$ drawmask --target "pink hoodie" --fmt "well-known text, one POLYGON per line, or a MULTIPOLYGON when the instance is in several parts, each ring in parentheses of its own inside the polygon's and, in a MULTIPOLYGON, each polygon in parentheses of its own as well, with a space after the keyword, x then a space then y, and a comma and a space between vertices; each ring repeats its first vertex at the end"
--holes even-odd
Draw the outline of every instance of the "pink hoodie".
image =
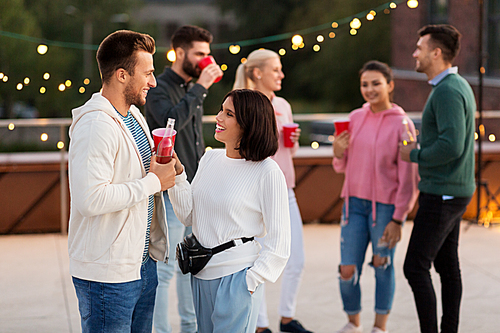
POLYGON ((348 211, 348 197, 355 197, 372 201, 373 217, 375 221, 375 208, 376 202, 395 205, 394 219, 402 221, 412 209, 418 194, 417 186, 419 178, 417 164, 400 161, 398 144, 403 141, 406 130, 402 122, 405 117, 408 121, 408 127, 415 138, 414 124, 406 115, 403 109, 396 104, 390 109, 377 113, 372 113, 369 103, 365 103, 362 108, 352 111, 349 116, 350 120, 349 131, 351 135, 349 146, 345 153, 343 158, 339 159, 334 157, 332 165, 337 173, 345 172, 345 180, 341 195, 346 203, 346 216, 348 211))

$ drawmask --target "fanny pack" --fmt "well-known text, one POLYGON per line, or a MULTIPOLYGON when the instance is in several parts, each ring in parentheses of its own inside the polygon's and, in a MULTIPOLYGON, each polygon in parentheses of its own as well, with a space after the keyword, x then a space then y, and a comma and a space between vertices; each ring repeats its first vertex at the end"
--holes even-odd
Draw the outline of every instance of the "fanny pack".
POLYGON ((232 247, 254 240, 254 237, 248 238, 243 238, 227 242, 210 249, 202 246, 192 233, 184 237, 184 240, 176 246, 176 257, 182 273, 185 274, 190 273, 194 275, 198 273, 204 268, 211 258, 214 255, 232 247))

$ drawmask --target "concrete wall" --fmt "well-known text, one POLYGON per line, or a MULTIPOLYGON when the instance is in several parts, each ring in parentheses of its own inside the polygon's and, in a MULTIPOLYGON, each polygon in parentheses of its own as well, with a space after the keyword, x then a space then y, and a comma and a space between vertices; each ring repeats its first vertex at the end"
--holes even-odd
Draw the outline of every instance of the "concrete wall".
MULTIPOLYGON (((13 162, 12 154, 0 154, 0 234, 15 233, 60 232, 60 210, 59 153, 44 153, 53 155, 52 159, 35 158, 30 162, 13 162)), ((295 192, 304 223, 336 223, 340 220, 342 201, 339 197, 343 182, 343 175, 336 174, 331 166, 331 147, 321 148, 315 151, 305 147, 300 149, 298 155, 294 160, 297 182, 295 192)), ((483 187, 481 205, 485 214, 487 203, 493 216, 500 215, 498 197, 500 193, 500 144, 494 143, 484 143, 483 148, 484 157, 482 162, 483 174, 482 178, 488 185, 489 197, 483 187)), ((464 217, 468 219, 475 219, 477 204, 475 195, 464 217)), ((408 218, 413 219, 417 206, 415 208, 408 218)), ((69 212, 69 200, 66 206, 69 212)))

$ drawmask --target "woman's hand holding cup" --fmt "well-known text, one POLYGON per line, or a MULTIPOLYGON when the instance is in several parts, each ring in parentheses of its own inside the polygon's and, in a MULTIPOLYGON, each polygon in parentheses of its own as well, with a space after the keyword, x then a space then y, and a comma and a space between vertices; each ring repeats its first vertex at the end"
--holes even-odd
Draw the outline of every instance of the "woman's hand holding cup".
POLYGON ((338 158, 342 158, 344 155, 345 150, 348 148, 350 137, 349 131, 345 131, 343 132, 337 136, 335 138, 333 142, 333 152, 335 157, 338 158))

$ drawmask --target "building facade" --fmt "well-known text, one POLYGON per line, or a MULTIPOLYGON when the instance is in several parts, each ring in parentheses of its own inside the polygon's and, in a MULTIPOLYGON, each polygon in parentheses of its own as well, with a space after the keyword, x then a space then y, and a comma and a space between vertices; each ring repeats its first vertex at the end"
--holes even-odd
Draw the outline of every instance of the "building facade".
MULTIPOLYGON (((446 23, 454 26, 462 33, 461 48, 459 55, 453 63, 459 67, 459 73, 467 79, 473 88, 478 102, 478 91, 480 59, 479 47, 480 23, 480 0, 420 0, 417 8, 411 9, 404 3, 400 4, 391 14, 392 64, 395 76, 395 102, 402 106, 406 111, 421 111, 431 89, 424 74, 414 72, 415 61, 412 57, 418 38, 417 32, 423 25, 446 23)), ((483 77, 483 110, 500 110, 500 47, 500 0, 484 0, 482 34, 485 73, 483 77)))

